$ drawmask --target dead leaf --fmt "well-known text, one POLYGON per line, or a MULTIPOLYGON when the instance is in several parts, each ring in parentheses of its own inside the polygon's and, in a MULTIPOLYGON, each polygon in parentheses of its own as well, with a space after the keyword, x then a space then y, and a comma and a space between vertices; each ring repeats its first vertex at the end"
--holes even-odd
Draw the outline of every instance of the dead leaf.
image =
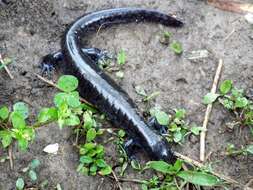
POLYGON ((222 10, 233 12, 242 13, 247 13, 245 12, 253 13, 253 4, 246 3, 242 3, 234 1, 228 0, 209 0, 206 2, 211 5, 222 10))

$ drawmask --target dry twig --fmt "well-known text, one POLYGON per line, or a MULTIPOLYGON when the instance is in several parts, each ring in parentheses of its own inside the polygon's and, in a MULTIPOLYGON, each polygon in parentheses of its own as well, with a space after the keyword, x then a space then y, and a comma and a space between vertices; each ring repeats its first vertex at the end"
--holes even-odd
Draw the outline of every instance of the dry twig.
POLYGON ((225 0, 227 1, 221 0, 209 0, 206 2, 211 5, 222 10, 234 12, 241 13, 250 12, 248 13, 253 13, 253 4, 247 3, 242 3, 231 0, 225 0))
MULTIPOLYGON (((139 183, 139 184, 143 183, 143 180, 130 178, 118 178, 118 181, 123 182, 139 183)), ((115 178, 111 176, 107 176, 110 178, 115 180, 115 178)))
POLYGON ((104 183, 104 178, 101 178, 100 182, 97 188, 97 190, 101 190, 103 188, 101 188, 104 183))
POLYGON ((235 30, 233 27, 233 30, 225 37, 223 41, 225 42, 234 34, 235 30))
POLYGON ((253 178, 249 180, 249 181, 245 186, 244 190, 251 190, 253 189, 248 186, 251 186, 253 183, 253 178))
POLYGON ((12 171, 14 167, 13 166, 13 162, 12 149, 12 145, 9 145, 8 152, 8 159, 9 157, 10 167, 12 171))
MULTIPOLYGON (((212 104, 208 104, 205 114, 205 115, 203 123, 202 130, 200 136, 200 160, 203 161, 205 160, 205 141, 207 126, 210 115, 212 108, 212 104)), ((215 93, 217 88, 218 83, 220 76, 223 64, 222 58, 221 60, 220 58, 219 62, 214 79, 211 91, 211 93, 215 93)))
POLYGON ((118 178, 113 170, 112 169, 112 173, 115 180, 119 189, 122 190, 123 190, 121 186, 118 178))

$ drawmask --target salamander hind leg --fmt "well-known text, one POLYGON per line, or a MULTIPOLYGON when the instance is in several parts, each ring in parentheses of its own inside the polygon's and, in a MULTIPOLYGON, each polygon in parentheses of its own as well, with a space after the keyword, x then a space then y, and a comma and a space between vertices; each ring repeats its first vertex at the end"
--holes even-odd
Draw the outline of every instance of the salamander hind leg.
POLYGON ((153 128, 159 132, 159 134, 163 135, 167 134, 168 125, 167 127, 167 125, 163 125, 159 124, 159 123, 155 117, 151 117, 148 121, 148 126, 152 127, 153 128))
POLYGON ((41 74, 43 75, 45 74, 50 76, 55 69, 55 68, 59 62, 63 60, 63 53, 59 51, 60 52, 54 52, 56 53, 49 54, 43 57, 41 63, 40 61, 41 74))
POLYGON ((130 161, 134 160, 138 160, 136 154, 138 151, 139 150, 141 149, 141 145, 138 139, 134 139, 132 138, 128 140, 127 140, 124 145, 123 148, 130 161))

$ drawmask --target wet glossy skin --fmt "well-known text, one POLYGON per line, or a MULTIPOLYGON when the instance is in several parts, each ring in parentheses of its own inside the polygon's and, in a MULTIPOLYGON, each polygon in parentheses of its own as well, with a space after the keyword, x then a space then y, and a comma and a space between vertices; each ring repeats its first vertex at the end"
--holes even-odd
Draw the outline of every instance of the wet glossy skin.
POLYGON ((70 26, 65 35, 65 37, 62 43, 64 61, 61 66, 66 74, 71 74, 75 76, 79 79, 79 91, 81 96, 97 107, 100 111, 105 113, 110 119, 113 124, 126 130, 130 137, 138 141, 141 146, 152 159, 157 160, 164 160, 170 162, 174 162, 174 157, 167 141, 153 128, 147 125, 143 119, 138 113, 136 108, 132 101, 126 93, 110 78, 100 69, 95 61, 90 58, 88 54, 84 53, 81 46, 81 38, 85 38, 88 33, 95 32, 101 25, 108 26, 115 24, 134 22, 141 22, 143 21, 159 23, 168 26, 181 27, 182 23, 174 18, 154 10, 150 10, 138 8, 119 8, 117 9, 113 9, 100 11, 88 14, 80 18, 70 26))

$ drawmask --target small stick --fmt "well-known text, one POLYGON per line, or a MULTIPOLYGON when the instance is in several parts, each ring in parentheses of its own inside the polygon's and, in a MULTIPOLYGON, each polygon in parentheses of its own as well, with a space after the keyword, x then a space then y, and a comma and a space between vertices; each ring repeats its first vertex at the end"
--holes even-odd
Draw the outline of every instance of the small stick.
POLYGON ((112 173, 114 178, 116 182, 118 187, 119 187, 120 190, 124 190, 123 189, 120 184, 119 180, 114 171, 112 169, 112 173))
MULTIPOLYGON (((143 180, 139 179, 125 178, 118 178, 118 181, 122 182, 126 182, 139 183, 139 184, 143 183, 143 180)), ((111 176, 107 176, 110 178, 115 180, 115 178, 111 176)))
POLYGON ((241 13, 250 12, 248 13, 253 13, 253 4, 247 3, 242 3, 232 0, 225 0, 227 1, 221 0, 207 0, 208 4, 209 4, 213 6, 222 10, 234 12, 241 13))
POLYGON ((75 141, 75 145, 78 145, 79 135, 79 129, 77 129, 77 132, 75 141))
POLYGON ((253 183, 253 178, 249 180, 249 181, 245 186, 244 190, 250 190, 249 185, 250 187, 253 183))
MULTIPOLYGON (((45 78, 38 74, 34 73, 35 76, 36 74, 37 78, 38 78, 44 82, 50 85, 51 86, 55 87, 57 89, 61 90, 55 83, 45 78)), ((92 107, 95 107, 91 104, 86 100, 81 97, 80 96, 80 101, 87 104, 92 107)))
POLYGON ((8 75, 11 79, 15 79, 14 78, 7 66, 6 66, 4 62, 1 54, 0 55, 0 63, 3 64, 4 68, 8 75))
POLYGON ((105 24, 106 24, 108 23, 104 23, 100 25, 96 33, 96 36, 98 36, 100 31, 105 24))
POLYGON ((9 145, 8 152, 8 154, 10 165, 11 170, 13 170, 13 163, 12 150, 12 145, 9 145))
MULTIPOLYGON (((203 161, 205 160, 205 142, 207 126, 208 122, 211 112, 212 108, 212 104, 208 104, 205 114, 204 120, 203 123, 202 130, 200 136, 200 160, 203 161)), ((211 93, 215 93, 217 88, 218 83, 220 76, 223 64, 222 58, 221 60, 220 58, 219 62, 214 79, 211 91, 211 93)))
POLYGON ((224 42, 225 42, 232 36, 235 31, 234 27, 233 30, 224 38, 224 42))
POLYGON ((100 190, 104 182, 104 178, 101 178, 101 180, 97 188, 97 190, 100 190))

